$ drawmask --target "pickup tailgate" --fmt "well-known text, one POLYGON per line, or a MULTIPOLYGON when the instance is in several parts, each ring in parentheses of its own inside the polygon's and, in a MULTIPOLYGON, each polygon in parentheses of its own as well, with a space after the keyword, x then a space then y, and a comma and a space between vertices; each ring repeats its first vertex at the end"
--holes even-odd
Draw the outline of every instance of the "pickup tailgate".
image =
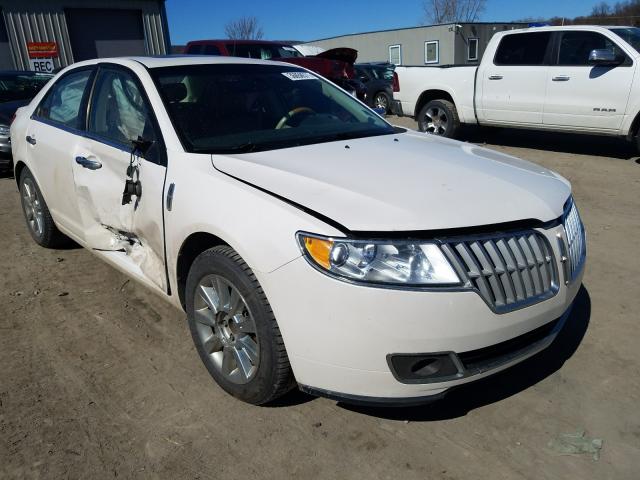
POLYGON ((477 67, 470 64, 470 66, 446 66, 442 67, 420 66, 398 66, 395 70, 398 76, 399 86, 399 91, 394 92, 394 99, 400 101, 404 115, 415 117, 425 103, 425 99, 452 99, 457 109, 461 123, 475 123, 474 102, 475 82, 477 67))

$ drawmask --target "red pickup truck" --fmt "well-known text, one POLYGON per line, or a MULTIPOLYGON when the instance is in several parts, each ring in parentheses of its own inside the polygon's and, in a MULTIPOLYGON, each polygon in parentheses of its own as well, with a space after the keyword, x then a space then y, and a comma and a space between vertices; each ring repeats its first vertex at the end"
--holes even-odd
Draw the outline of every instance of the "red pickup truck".
POLYGON ((362 101, 366 100, 366 88, 362 82, 356 78, 354 64, 357 57, 357 51, 349 48, 337 48, 326 51, 314 56, 304 56, 293 46, 279 42, 255 40, 198 40, 187 43, 184 54, 234 56, 239 57, 281 61, 298 65, 313 71, 332 81, 344 89, 354 93, 362 101))

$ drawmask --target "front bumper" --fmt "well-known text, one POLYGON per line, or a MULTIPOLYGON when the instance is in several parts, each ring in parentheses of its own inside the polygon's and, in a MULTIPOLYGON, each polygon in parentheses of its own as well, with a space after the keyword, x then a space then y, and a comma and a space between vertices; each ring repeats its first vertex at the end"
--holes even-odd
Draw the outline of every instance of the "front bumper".
MULTIPOLYGON (((547 347, 552 342, 567 316, 571 305, 580 287, 584 267, 568 285, 561 281, 557 292, 552 298, 518 310, 500 314, 493 312, 475 291, 413 291, 370 287, 347 283, 329 277, 315 270, 301 257, 269 274, 260 274, 259 278, 277 318, 297 382, 306 389, 330 396, 385 401, 409 400, 442 394, 451 387, 479 379, 514 365, 547 347), (554 321, 558 322, 545 335, 510 351, 508 355, 491 359, 471 372, 466 371, 445 381, 408 383, 397 378, 390 367, 389 356, 395 354, 416 354, 450 352, 457 354, 477 351, 513 340, 554 321)), ((561 257, 556 236, 562 233, 562 225, 540 232, 549 238, 556 258, 561 257)))

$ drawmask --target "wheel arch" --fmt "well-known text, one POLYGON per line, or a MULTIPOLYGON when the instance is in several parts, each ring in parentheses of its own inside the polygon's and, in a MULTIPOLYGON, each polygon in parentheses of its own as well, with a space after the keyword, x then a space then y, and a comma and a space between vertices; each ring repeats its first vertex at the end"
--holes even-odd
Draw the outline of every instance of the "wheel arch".
POLYGON ((192 265, 198 255, 211 248, 222 245, 232 246, 228 242, 217 236, 208 232, 201 231, 190 234, 182 243, 177 257, 176 266, 176 278, 178 297, 182 308, 185 309, 186 305, 185 294, 187 278, 192 265))
POLYGON ((640 128, 640 111, 638 111, 635 116, 630 126, 626 136, 627 140, 632 141, 637 136, 638 136, 640 128))
POLYGON ((28 168, 25 162, 21 160, 20 160, 15 163, 14 168, 14 180, 15 180, 18 187, 19 189, 20 187, 20 177, 22 173, 22 171, 26 168, 28 168))
POLYGON ((424 106, 429 102, 433 100, 447 100, 451 102, 457 107, 456 103, 453 97, 450 93, 445 90, 437 89, 432 89, 423 92, 419 97, 415 107, 414 116, 417 119, 419 113, 424 106))

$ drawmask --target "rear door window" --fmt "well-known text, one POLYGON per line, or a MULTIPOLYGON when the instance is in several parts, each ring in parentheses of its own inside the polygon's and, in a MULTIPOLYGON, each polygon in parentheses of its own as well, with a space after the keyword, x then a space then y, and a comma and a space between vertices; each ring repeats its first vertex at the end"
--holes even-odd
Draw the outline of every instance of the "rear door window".
POLYGON ((47 93, 45 97, 37 109, 36 116, 56 124, 71 128, 80 129, 82 116, 80 111, 85 90, 92 72, 92 70, 81 70, 83 71, 74 72, 67 74, 56 82, 47 93))
POLYGON ((500 43, 494 59, 495 65, 529 66, 544 65, 551 37, 551 32, 537 32, 531 33, 512 34, 504 36, 500 43))

